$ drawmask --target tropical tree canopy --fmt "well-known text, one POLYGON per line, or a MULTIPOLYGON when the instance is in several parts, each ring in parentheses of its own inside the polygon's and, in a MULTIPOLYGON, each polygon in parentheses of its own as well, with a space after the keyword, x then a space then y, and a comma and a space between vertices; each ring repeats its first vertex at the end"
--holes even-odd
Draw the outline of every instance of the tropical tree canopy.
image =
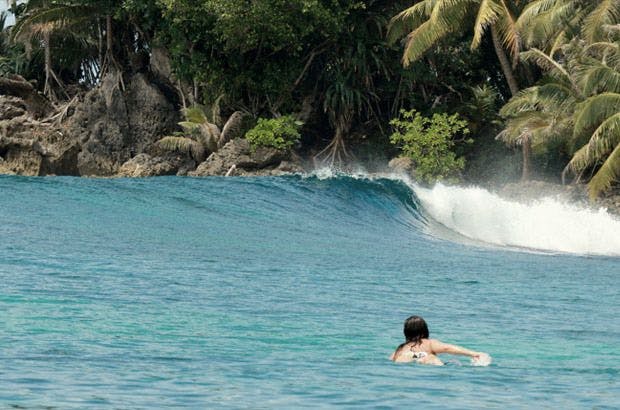
MULTIPOLYGON (((190 153, 200 159, 233 134, 219 117, 251 118, 251 122, 288 117, 304 120, 299 144, 317 161, 336 166, 352 161, 362 152, 395 154, 388 137, 395 131, 389 124, 402 111, 415 110, 428 119, 435 114, 461 114, 467 121, 474 140, 497 136, 509 146, 520 146, 523 152, 523 177, 527 177, 531 159, 556 151, 557 171, 567 181, 588 182, 591 196, 597 197, 618 183, 618 168, 620 69, 620 0, 266 0, 249 2, 244 0, 33 0, 9 3, 16 22, 10 28, 0 16, 0 76, 19 74, 30 80, 53 101, 68 100, 76 90, 97 87, 105 75, 114 75, 122 88, 126 78, 140 72, 159 82, 152 63, 162 55, 169 66, 168 86, 178 97, 187 120, 179 124, 179 132, 161 143, 162 148, 190 153)), ((456 145, 458 157, 467 157, 467 148, 456 145)))

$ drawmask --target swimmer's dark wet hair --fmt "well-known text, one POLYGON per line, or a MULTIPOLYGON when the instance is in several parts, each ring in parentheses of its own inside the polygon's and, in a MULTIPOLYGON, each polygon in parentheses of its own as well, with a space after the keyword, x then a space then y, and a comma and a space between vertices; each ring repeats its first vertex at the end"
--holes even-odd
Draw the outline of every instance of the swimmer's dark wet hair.
POLYGON ((412 343, 416 345, 420 343, 422 339, 429 339, 429 332, 428 327, 426 323, 422 317, 414 315, 406 319, 404 323, 404 333, 406 341, 405 343, 412 343))
POLYGON ((412 343, 414 346, 419 344, 422 339, 429 339, 429 332, 428 327, 426 323, 422 317, 414 315, 406 319, 404 323, 404 333, 406 341, 398 346, 396 350, 395 355, 397 356, 400 352, 408 343, 412 343))

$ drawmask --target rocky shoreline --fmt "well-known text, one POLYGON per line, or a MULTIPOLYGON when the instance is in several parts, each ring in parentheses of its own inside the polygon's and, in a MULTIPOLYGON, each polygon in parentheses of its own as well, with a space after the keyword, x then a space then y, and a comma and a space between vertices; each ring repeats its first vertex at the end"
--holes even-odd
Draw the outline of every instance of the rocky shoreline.
MULTIPOLYGON (((91 177, 146 177, 170 175, 203 177, 208 176, 273 176, 307 172, 311 169, 304 160, 291 151, 283 151, 272 148, 260 148, 252 150, 247 140, 240 138, 232 139, 200 163, 187 154, 162 151, 157 144, 157 140, 178 130, 180 107, 170 82, 165 76, 153 74, 156 70, 145 73, 134 74, 123 88, 116 77, 108 75, 96 89, 76 94, 71 101, 56 107, 41 96, 30 83, 19 77, 0 79, 0 174, 34 176, 61 175, 91 177)), ((561 185, 538 180, 487 187, 507 199, 527 202, 545 196, 553 196, 584 207, 607 208, 610 213, 620 217, 620 192, 614 192, 592 203, 588 199, 585 187, 581 185, 561 185)), ((398 158, 390 162, 390 168, 400 172, 411 172, 409 160, 398 158)))
POLYGON ((0 174, 11 174, 31 176, 60 175, 95 177, 143 177, 165 175, 207 176, 212 175, 276 175, 304 171, 302 160, 292 152, 266 148, 252 150, 245 139, 233 139, 215 152, 211 152, 204 162, 199 163, 189 154, 165 152, 156 143, 162 138, 179 130, 180 108, 174 88, 165 76, 157 76, 150 72, 136 74, 122 84, 114 74, 105 77, 100 86, 92 90, 76 94, 71 101, 55 106, 38 94, 33 86, 22 78, 1 79, 0 86, 0 174))

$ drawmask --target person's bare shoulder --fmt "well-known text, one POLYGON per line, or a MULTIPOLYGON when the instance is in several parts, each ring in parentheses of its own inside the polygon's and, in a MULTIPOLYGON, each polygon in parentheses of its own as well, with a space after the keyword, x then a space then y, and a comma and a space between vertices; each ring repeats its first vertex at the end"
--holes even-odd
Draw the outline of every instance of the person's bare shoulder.
POLYGON ((437 339, 428 339, 430 350, 435 354, 441 353, 444 352, 449 345, 446 344, 437 339))

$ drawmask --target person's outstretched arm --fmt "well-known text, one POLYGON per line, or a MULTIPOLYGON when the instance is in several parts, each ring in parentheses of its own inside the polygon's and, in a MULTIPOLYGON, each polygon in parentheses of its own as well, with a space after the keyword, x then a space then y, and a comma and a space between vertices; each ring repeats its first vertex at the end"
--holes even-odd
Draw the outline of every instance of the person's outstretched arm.
POLYGON ((470 350, 462 347, 441 342, 433 339, 431 342, 431 348, 434 354, 439 354, 444 353, 456 355, 463 355, 471 357, 479 357, 485 353, 470 350))

